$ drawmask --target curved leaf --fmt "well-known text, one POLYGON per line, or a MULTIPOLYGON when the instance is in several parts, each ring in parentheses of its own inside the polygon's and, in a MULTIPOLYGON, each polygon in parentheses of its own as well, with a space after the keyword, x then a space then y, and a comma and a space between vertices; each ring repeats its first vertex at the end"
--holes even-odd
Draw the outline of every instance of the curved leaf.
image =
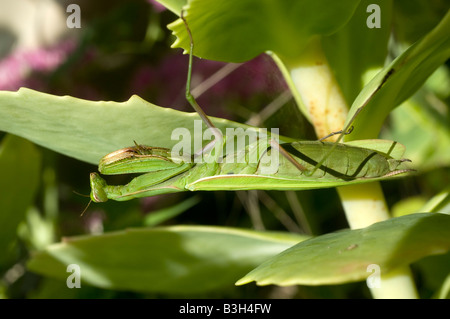
POLYGON ((379 0, 375 2, 380 8, 380 28, 369 28, 366 21, 371 13, 366 12, 370 2, 361 1, 354 14, 348 23, 336 33, 322 38, 323 49, 326 55, 328 61, 333 70, 342 92, 346 99, 348 106, 354 100, 365 84, 364 81, 368 73, 381 69, 384 65, 388 51, 388 43, 391 32, 393 0, 379 0))
MULTIPOLYGON (((200 0, 190 0, 185 8, 186 12, 185 16, 194 39, 195 44, 194 55, 216 61, 241 62, 249 60, 266 51, 272 51, 280 56, 288 58, 296 58, 313 36, 331 34, 341 27, 349 20, 360 0, 344 0, 338 1, 318 0, 314 1, 304 0, 289 1, 285 0, 232 0, 222 1, 200 0)), ((172 47, 181 47, 188 51, 190 43, 184 24, 180 18, 168 26, 177 38, 172 47)))
MULTIPOLYGON (((125 102, 95 101, 90 101, 67 96, 58 96, 47 94, 24 88, 16 92, 0 91, 0 130, 12 133, 27 139, 35 143, 71 157, 97 165, 101 157, 111 152, 128 146, 132 146, 135 141, 140 144, 170 148, 179 142, 179 136, 172 138, 172 132, 177 128, 183 128, 189 130, 192 140, 194 136, 194 120, 201 120, 197 114, 178 111, 172 109, 159 107, 146 101, 135 95, 125 102)), ((212 118, 213 123, 224 132, 226 128, 232 128, 241 127, 245 129, 252 127, 246 125, 222 119, 212 118)))
POLYGON ((30 270, 44 275, 65 280, 68 275, 66 271, 68 264, 78 264, 81 270, 81 281, 95 286, 112 289, 177 293, 197 293, 233 285, 237 278, 268 258, 292 246, 307 237, 286 233, 262 232, 216 227, 175 226, 170 227, 134 229, 95 236, 88 236, 65 239, 62 243, 51 245, 45 250, 36 254, 27 265, 30 270))
POLYGON ((373 94, 372 98, 359 114, 353 124, 354 128, 352 134, 346 135, 344 139, 349 140, 364 139, 377 137, 384 122, 388 114, 397 106, 412 95, 440 65, 444 63, 450 56, 450 34, 448 31, 450 28, 450 10, 439 24, 421 40, 413 45, 407 50, 399 56, 389 65, 377 74, 364 88, 355 100, 347 118, 347 123, 356 111, 373 94))
POLYGON ((379 266, 382 274, 400 266, 409 264, 426 256, 445 253, 450 249, 450 216, 442 214, 418 213, 382 221, 363 229, 331 233, 307 240, 300 243, 265 262, 237 282, 238 286, 255 280, 258 285, 274 284, 283 286, 292 285, 312 285, 335 284, 363 280, 372 273, 367 270, 369 265, 375 264, 379 266))

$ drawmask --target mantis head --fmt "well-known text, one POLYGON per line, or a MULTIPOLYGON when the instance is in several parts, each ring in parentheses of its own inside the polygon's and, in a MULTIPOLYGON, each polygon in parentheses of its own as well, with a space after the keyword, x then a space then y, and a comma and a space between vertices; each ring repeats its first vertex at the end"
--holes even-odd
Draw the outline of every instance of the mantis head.
POLYGON ((107 194, 104 190, 104 189, 107 185, 106 181, 102 178, 95 172, 90 174, 90 180, 91 192, 90 196, 93 202, 104 202, 108 200, 107 194))

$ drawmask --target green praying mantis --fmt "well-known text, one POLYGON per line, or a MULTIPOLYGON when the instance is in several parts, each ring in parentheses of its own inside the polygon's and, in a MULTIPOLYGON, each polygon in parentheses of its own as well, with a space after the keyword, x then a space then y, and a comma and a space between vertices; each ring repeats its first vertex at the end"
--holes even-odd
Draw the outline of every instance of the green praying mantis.
MULTIPOLYGON (((412 171, 400 165, 407 160, 401 158, 405 147, 395 142, 383 140, 369 140, 343 144, 339 142, 343 135, 351 133, 351 123, 367 101, 360 108, 344 130, 330 134, 341 134, 336 142, 311 141, 298 141, 290 143, 280 144, 273 137, 263 136, 233 152, 223 152, 228 139, 214 125, 200 107, 191 93, 191 78, 194 43, 186 19, 180 14, 191 40, 190 45, 188 72, 186 87, 186 98, 214 136, 214 140, 193 155, 181 155, 166 148, 138 145, 135 141, 135 146, 121 149, 104 156, 99 162, 99 172, 105 175, 141 173, 125 185, 110 185, 96 172, 90 174, 91 200, 95 202, 104 202, 109 199, 121 201, 161 194, 187 191, 218 190, 248 190, 253 189, 276 190, 297 190, 340 186, 382 179, 412 171)), ((389 73, 378 89, 384 84, 389 73)))

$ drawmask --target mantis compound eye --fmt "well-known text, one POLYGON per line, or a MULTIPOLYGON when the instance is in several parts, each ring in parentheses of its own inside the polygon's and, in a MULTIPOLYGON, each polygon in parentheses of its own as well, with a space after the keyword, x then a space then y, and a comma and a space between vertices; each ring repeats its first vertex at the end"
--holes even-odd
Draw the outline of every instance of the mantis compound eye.
POLYGON ((91 173, 90 175, 91 193, 91 197, 92 201, 97 202, 106 202, 108 199, 107 195, 104 190, 104 189, 107 185, 104 179, 100 177, 97 173, 91 173))

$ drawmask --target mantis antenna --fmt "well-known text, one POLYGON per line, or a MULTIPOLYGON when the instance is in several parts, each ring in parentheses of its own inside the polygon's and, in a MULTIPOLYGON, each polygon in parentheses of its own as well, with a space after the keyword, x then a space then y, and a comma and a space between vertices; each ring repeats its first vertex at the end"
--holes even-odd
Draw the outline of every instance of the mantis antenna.
MULTIPOLYGON (((80 215, 80 217, 82 217, 89 207, 92 202, 92 199, 90 199, 87 205, 84 209, 80 215)), ((80 196, 87 197, 91 197, 88 195, 82 194, 75 191, 72 191, 76 194, 80 196)))
POLYGON ((92 199, 90 199, 87 205, 80 215, 80 217, 82 217, 89 207, 92 202, 92 199))

